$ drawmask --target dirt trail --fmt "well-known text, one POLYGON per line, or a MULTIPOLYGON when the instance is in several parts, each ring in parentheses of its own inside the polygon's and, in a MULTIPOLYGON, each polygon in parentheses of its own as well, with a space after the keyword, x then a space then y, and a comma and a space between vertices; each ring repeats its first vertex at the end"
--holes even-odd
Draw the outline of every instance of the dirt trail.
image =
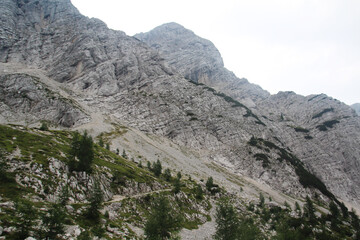
POLYGON ((105 204, 108 203, 120 202, 121 201, 128 198, 137 198, 142 197, 149 194, 164 192, 168 192, 172 190, 173 189, 162 189, 160 190, 159 190, 143 193, 138 194, 130 196, 118 195, 113 195, 113 196, 112 200, 105 202, 104 202, 105 204))

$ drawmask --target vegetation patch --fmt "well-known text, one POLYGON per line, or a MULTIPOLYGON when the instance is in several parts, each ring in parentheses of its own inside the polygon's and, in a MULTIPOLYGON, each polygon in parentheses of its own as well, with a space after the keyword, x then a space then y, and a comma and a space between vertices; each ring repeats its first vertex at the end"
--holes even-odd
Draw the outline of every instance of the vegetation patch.
POLYGON ((310 130, 300 127, 293 127, 296 132, 308 133, 309 131, 310 130))
POLYGON ((299 177, 299 181, 304 187, 309 188, 313 188, 317 189, 321 192, 326 196, 335 201, 338 202, 334 195, 330 192, 322 181, 317 177, 306 169, 301 161, 295 156, 283 148, 279 147, 275 144, 269 141, 259 138, 252 137, 248 143, 250 145, 256 147, 261 148, 261 145, 267 146, 268 148, 276 150, 279 156, 278 160, 280 161, 284 160, 293 166, 298 177, 299 177))
POLYGON ((328 112, 332 112, 335 110, 332 108, 327 108, 318 113, 313 116, 312 119, 320 118, 322 115, 328 112))
POLYGON ((269 166, 270 164, 269 158, 266 154, 258 153, 254 155, 254 156, 257 161, 262 161, 262 166, 265 168, 269 166))
POLYGON ((338 123, 341 123, 337 120, 332 120, 328 121, 325 121, 323 124, 316 126, 317 129, 321 131, 327 131, 329 127, 330 128, 333 128, 334 125, 338 123))

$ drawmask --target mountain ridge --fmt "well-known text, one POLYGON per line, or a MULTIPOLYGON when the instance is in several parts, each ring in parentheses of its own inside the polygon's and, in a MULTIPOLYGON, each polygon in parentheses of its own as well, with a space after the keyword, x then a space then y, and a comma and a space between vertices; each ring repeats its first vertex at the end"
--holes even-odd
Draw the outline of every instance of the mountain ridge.
MULTIPOLYGON (((1 4, 7 15, 2 15, 10 18, 5 21, 16 23, 1 31, 1 43, 0 58, 3 63, 4 68, 1 74, 5 75, 15 63, 43 71, 47 77, 58 82, 71 98, 80 105, 89 106, 106 121, 98 123, 109 128, 113 127, 109 122, 124 124, 144 132, 169 139, 176 145, 192 149, 200 155, 199 159, 220 164, 241 176, 251 177, 262 183, 270 185, 275 189, 291 195, 304 198, 310 194, 321 193, 317 188, 305 188, 299 181, 296 167, 289 162, 278 160, 284 158, 282 151, 292 154, 305 163, 304 169, 317 175, 337 197, 358 205, 359 201, 359 179, 357 161, 360 154, 357 148, 359 138, 355 130, 359 129, 359 121, 347 107, 325 96, 320 96, 320 100, 312 97, 301 97, 288 92, 272 96, 261 88, 239 79, 223 67, 221 56, 208 41, 204 41, 214 54, 209 57, 207 53, 199 54, 190 58, 199 65, 189 66, 186 62, 187 57, 174 61, 170 51, 158 52, 135 38, 127 36, 122 32, 111 30, 101 21, 84 17, 67 1, 50 1, 57 7, 46 8, 48 1, 31 1, 27 2, 8 0, 1 4), (260 143, 253 146, 249 143, 254 136, 260 143), (14 41, 7 41, 8 36, 13 36, 14 41), (318 105, 309 104, 315 99, 318 105), (341 146, 345 154, 338 152, 341 146), (191 84, 185 77, 196 82, 191 84), (328 171, 336 169, 336 174, 328 171), (316 153, 312 155, 307 148, 316 153), (197 60, 199 56, 206 60, 197 60), (351 135, 350 141, 345 139, 351 135), (262 144, 273 146, 269 148, 262 144)), ((18 110, 2 100, 1 105, 7 110, 1 113, 11 116, 18 110)), ((36 124, 45 117, 37 114, 34 108, 29 108, 26 113, 33 113, 34 117, 29 124, 36 124)), ((47 120, 66 127, 54 114, 50 114, 47 120)), ((186 46, 192 42, 193 32, 184 41, 186 46)), ((84 119, 93 117, 90 111, 85 109, 84 119)), ((26 98, 31 104, 38 104, 37 98, 26 98)), ((94 128, 103 128, 92 124, 92 133, 100 133, 94 128)), ((186 48, 178 48, 177 54, 181 55, 186 48)), ((203 47, 202 39, 194 38, 203 47)), ((177 33, 175 40, 182 44, 177 33)), ((19 91, 25 90, 18 86, 19 91)), ((18 72, 24 71, 19 67, 18 72)))

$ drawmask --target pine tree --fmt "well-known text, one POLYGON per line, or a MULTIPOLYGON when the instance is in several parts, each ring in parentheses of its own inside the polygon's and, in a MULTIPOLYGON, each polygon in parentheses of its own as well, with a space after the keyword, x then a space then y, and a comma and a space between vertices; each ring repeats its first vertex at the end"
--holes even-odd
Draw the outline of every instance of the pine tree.
POLYGON ((93 190, 90 197, 90 205, 88 209, 87 210, 86 215, 87 217, 95 222, 98 222, 99 220, 100 214, 99 210, 103 201, 103 194, 101 189, 99 183, 95 181, 94 183, 93 190))
POLYGON ((179 178, 175 178, 174 182, 174 186, 173 191, 175 194, 179 193, 181 189, 181 183, 179 178))
POLYGON ((156 177, 157 175, 157 177, 161 175, 162 169, 161 163, 159 159, 157 161, 153 163, 152 170, 155 175, 156 177))
POLYGON ((234 208, 231 204, 228 198, 223 198, 219 202, 218 201, 215 218, 216 216, 216 232, 214 236, 214 240, 235 240, 240 238, 238 238, 239 230, 239 224, 240 222, 237 214, 234 208))
POLYGON ((122 156, 124 159, 128 159, 128 157, 125 151, 125 149, 123 149, 122 156))
POLYGON ((263 208, 265 203, 265 199, 262 193, 260 193, 259 198, 259 205, 258 206, 262 208, 263 208))
POLYGON ((302 216, 302 212, 299 204, 296 200, 295 205, 295 210, 300 218, 301 214, 302 216))
POLYGON ((177 178, 180 180, 182 176, 181 172, 179 171, 177 174, 177 178))
POLYGON ((197 184, 196 188, 195 189, 195 195, 196 199, 201 200, 203 199, 203 191, 201 185, 197 184))
POLYGON ((17 231, 14 235, 15 235, 15 239, 24 239, 29 236, 29 233, 32 228, 35 224, 36 216, 37 216, 37 212, 30 201, 20 199, 19 201, 15 202, 15 207, 16 211, 19 215, 18 214, 17 226, 18 224, 17 231))
POLYGON ((166 168, 164 171, 163 176, 166 181, 170 181, 171 179, 171 173, 169 168, 166 168))
POLYGON ((65 207, 67 204, 69 200, 70 194, 68 185, 66 184, 67 185, 63 186, 60 193, 59 202, 60 205, 65 207))
POLYGON ((210 176, 207 180, 206 185, 206 189, 209 191, 211 191, 214 185, 213 180, 212 176, 211 178, 210 176))
POLYGON ((93 161, 94 157, 93 142, 92 137, 88 135, 86 131, 81 135, 77 132, 75 132, 72 140, 70 152, 70 170, 75 171, 85 171, 90 173, 91 171, 91 165, 93 161))
POLYGON ((46 227, 43 230, 42 238, 49 239, 55 239, 58 234, 63 234, 64 232, 64 224, 66 217, 64 207, 59 204, 52 204, 50 208, 46 214, 42 216, 43 227, 46 227))
POLYGON ((104 147, 104 142, 102 138, 100 138, 98 144, 100 147, 104 147))
POLYGON ((180 230, 181 228, 182 219, 180 215, 175 212, 171 207, 168 199, 161 195, 156 201, 145 224, 145 230, 144 228, 146 239, 151 240, 156 240, 169 239, 172 234, 180 230))
POLYGON ((303 216, 308 220, 310 224, 314 224, 316 220, 315 211, 315 207, 314 209, 313 203, 309 197, 308 195, 306 198, 306 202, 304 206, 303 212, 303 216))
POLYGON ((48 126, 46 122, 42 122, 42 124, 40 128, 38 128, 42 131, 48 131, 49 130, 48 126))
POLYGON ((15 181, 10 175, 7 170, 8 170, 9 167, 7 162, 3 154, 0 149, 0 183, 10 182, 15 181))

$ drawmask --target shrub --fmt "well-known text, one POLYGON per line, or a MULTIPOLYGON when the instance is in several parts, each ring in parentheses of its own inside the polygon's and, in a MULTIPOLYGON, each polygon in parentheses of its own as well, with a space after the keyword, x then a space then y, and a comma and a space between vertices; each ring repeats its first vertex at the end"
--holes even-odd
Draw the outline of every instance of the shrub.
POLYGON ((42 131, 48 131, 49 130, 48 126, 46 122, 42 122, 40 129, 42 131))

